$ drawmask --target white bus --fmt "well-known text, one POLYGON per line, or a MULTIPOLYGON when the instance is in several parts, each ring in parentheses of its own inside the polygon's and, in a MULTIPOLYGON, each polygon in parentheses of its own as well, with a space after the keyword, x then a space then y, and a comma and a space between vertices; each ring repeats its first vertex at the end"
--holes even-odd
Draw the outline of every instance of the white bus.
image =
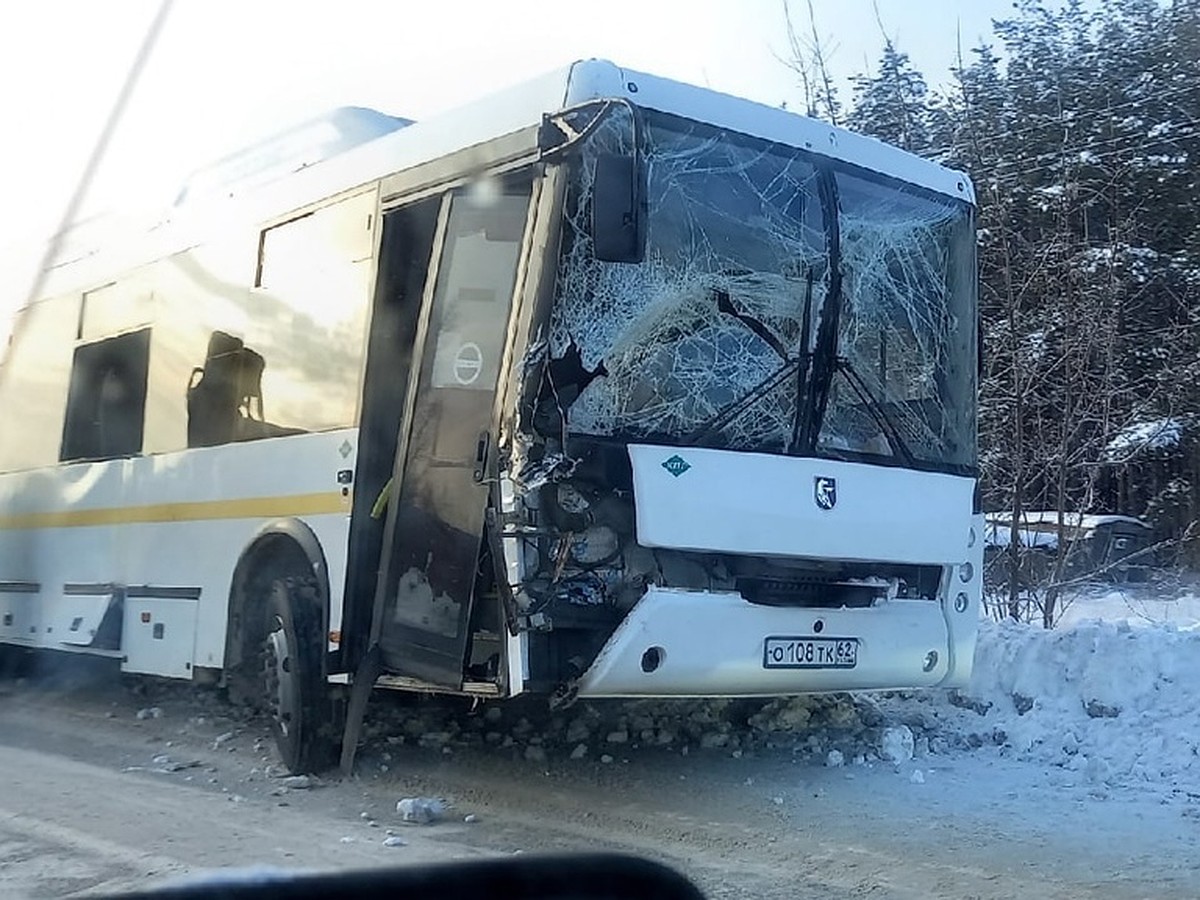
POLYGON ((201 172, 164 216, 141 227, 102 223, 72 233, 37 297, 20 312, 0 370, 0 641, 5 646, 112 656, 126 672, 223 683, 264 697, 285 763, 297 772, 323 766, 344 725, 343 764, 349 766, 372 685, 497 699, 537 691, 562 704, 579 697, 773 696, 813 692, 964 685, 971 669, 980 594, 983 527, 976 498, 976 286, 972 188, 965 175, 812 119, 590 60, 423 124, 348 109, 201 172))

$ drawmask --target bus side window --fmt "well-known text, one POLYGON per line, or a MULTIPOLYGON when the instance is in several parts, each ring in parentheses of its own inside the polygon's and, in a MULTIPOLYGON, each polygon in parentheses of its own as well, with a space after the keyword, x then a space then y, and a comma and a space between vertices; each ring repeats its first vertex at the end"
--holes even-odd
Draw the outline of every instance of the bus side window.
POLYGON ((81 345, 75 349, 59 461, 112 458, 140 454, 142 447, 151 330, 147 328, 81 345))
MULTIPOLYGON (((242 365, 244 347, 241 339, 217 330, 210 337, 203 367, 194 369, 187 388, 187 447, 213 446, 230 442, 235 439, 237 417, 243 390, 242 365)), ((261 410, 261 394, 257 404, 261 410)))
POLYGON ((262 380, 266 362, 260 354, 245 346, 241 339, 217 330, 210 337, 204 366, 194 369, 187 388, 187 431, 189 448, 220 445, 231 442, 302 433, 302 429, 282 427, 265 421, 263 407, 262 380))
POLYGON ((6 472, 55 465, 60 456, 64 416, 79 314, 79 298, 79 294, 38 301, 20 312, 16 318, 7 357, 0 366, 0 471, 6 472))
POLYGON ((265 359, 262 384, 268 428, 258 429, 253 418, 245 420, 251 430, 243 439, 304 431, 322 431, 353 426, 357 416, 373 266, 375 193, 366 192, 271 226, 260 232, 256 274, 250 292, 243 297, 245 317, 241 328, 232 328, 265 359))

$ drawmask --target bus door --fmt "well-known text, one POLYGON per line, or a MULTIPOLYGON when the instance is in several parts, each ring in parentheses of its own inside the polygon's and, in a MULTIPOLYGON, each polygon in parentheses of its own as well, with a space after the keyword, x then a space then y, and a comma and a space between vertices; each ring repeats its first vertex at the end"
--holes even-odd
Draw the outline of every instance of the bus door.
POLYGON ((379 639, 383 670, 455 689, 461 688, 476 573, 479 561, 488 492, 485 469, 493 437, 493 412, 523 238, 529 217, 530 187, 528 182, 489 191, 468 187, 446 198, 440 241, 435 242, 430 276, 433 280, 417 385, 409 418, 407 444, 397 453, 389 498, 379 594, 379 639))

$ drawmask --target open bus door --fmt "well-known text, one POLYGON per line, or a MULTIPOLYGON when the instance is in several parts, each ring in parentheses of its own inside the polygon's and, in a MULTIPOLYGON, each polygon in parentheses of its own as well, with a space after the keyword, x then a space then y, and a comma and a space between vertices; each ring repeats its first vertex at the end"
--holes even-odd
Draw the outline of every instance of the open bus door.
POLYGON ((455 192, 444 199, 425 300, 427 320, 417 339, 421 348, 418 380, 393 468, 373 626, 381 670, 452 689, 461 689, 488 494, 485 472, 493 438, 493 415, 522 243, 529 215, 531 185, 524 181, 486 192, 477 187, 455 192))

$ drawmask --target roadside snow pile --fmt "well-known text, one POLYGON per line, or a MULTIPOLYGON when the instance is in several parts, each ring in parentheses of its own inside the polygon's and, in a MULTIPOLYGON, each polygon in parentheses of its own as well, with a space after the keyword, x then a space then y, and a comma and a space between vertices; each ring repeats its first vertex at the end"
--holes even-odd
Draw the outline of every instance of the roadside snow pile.
POLYGON ((1136 627, 1154 623, 1168 623, 1178 628, 1194 627, 1200 625, 1200 589, 1193 582, 1169 588, 1155 585, 1089 586, 1063 599, 1061 617, 1057 625, 1059 629, 1074 627, 1087 620, 1126 621, 1136 627))
POLYGON ((626 762, 637 753, 707 754, 738 758, 781 752, 809 765, 833 768, 881 763, 904 771, 930 757, 987 749, 1045 767, 1060 767, 1077 784, 1177 788, 1200 784, 1200 629, 1186 630, 1165 623, 1133 627, 1129 622, 1083 621, 1050 632, 1030 625, 981 623, 972 684, 968 691, 906 691, 878 694, 836 694, 762 700, 700 700, 582 703, 554 712, 535 702, 494 705, 479 710, 454 702, 374 703, 367 723, 368 759, 380 760, 383 772, 399 747, 450 754, 475 748, 537 766, 626 762))
POLYGON ((1053 631, 1014 623, 982 623, 972 682, 967 698, 956 698, 958 726, 977 732, 992 731, 1007 753, 1074 771, 1090 782, 1117 784, 1136 782, 1200 784, 1200 631, 1185 631, 1162 625, 1134 628, 1127 624, 1092 621, 1053 631))

